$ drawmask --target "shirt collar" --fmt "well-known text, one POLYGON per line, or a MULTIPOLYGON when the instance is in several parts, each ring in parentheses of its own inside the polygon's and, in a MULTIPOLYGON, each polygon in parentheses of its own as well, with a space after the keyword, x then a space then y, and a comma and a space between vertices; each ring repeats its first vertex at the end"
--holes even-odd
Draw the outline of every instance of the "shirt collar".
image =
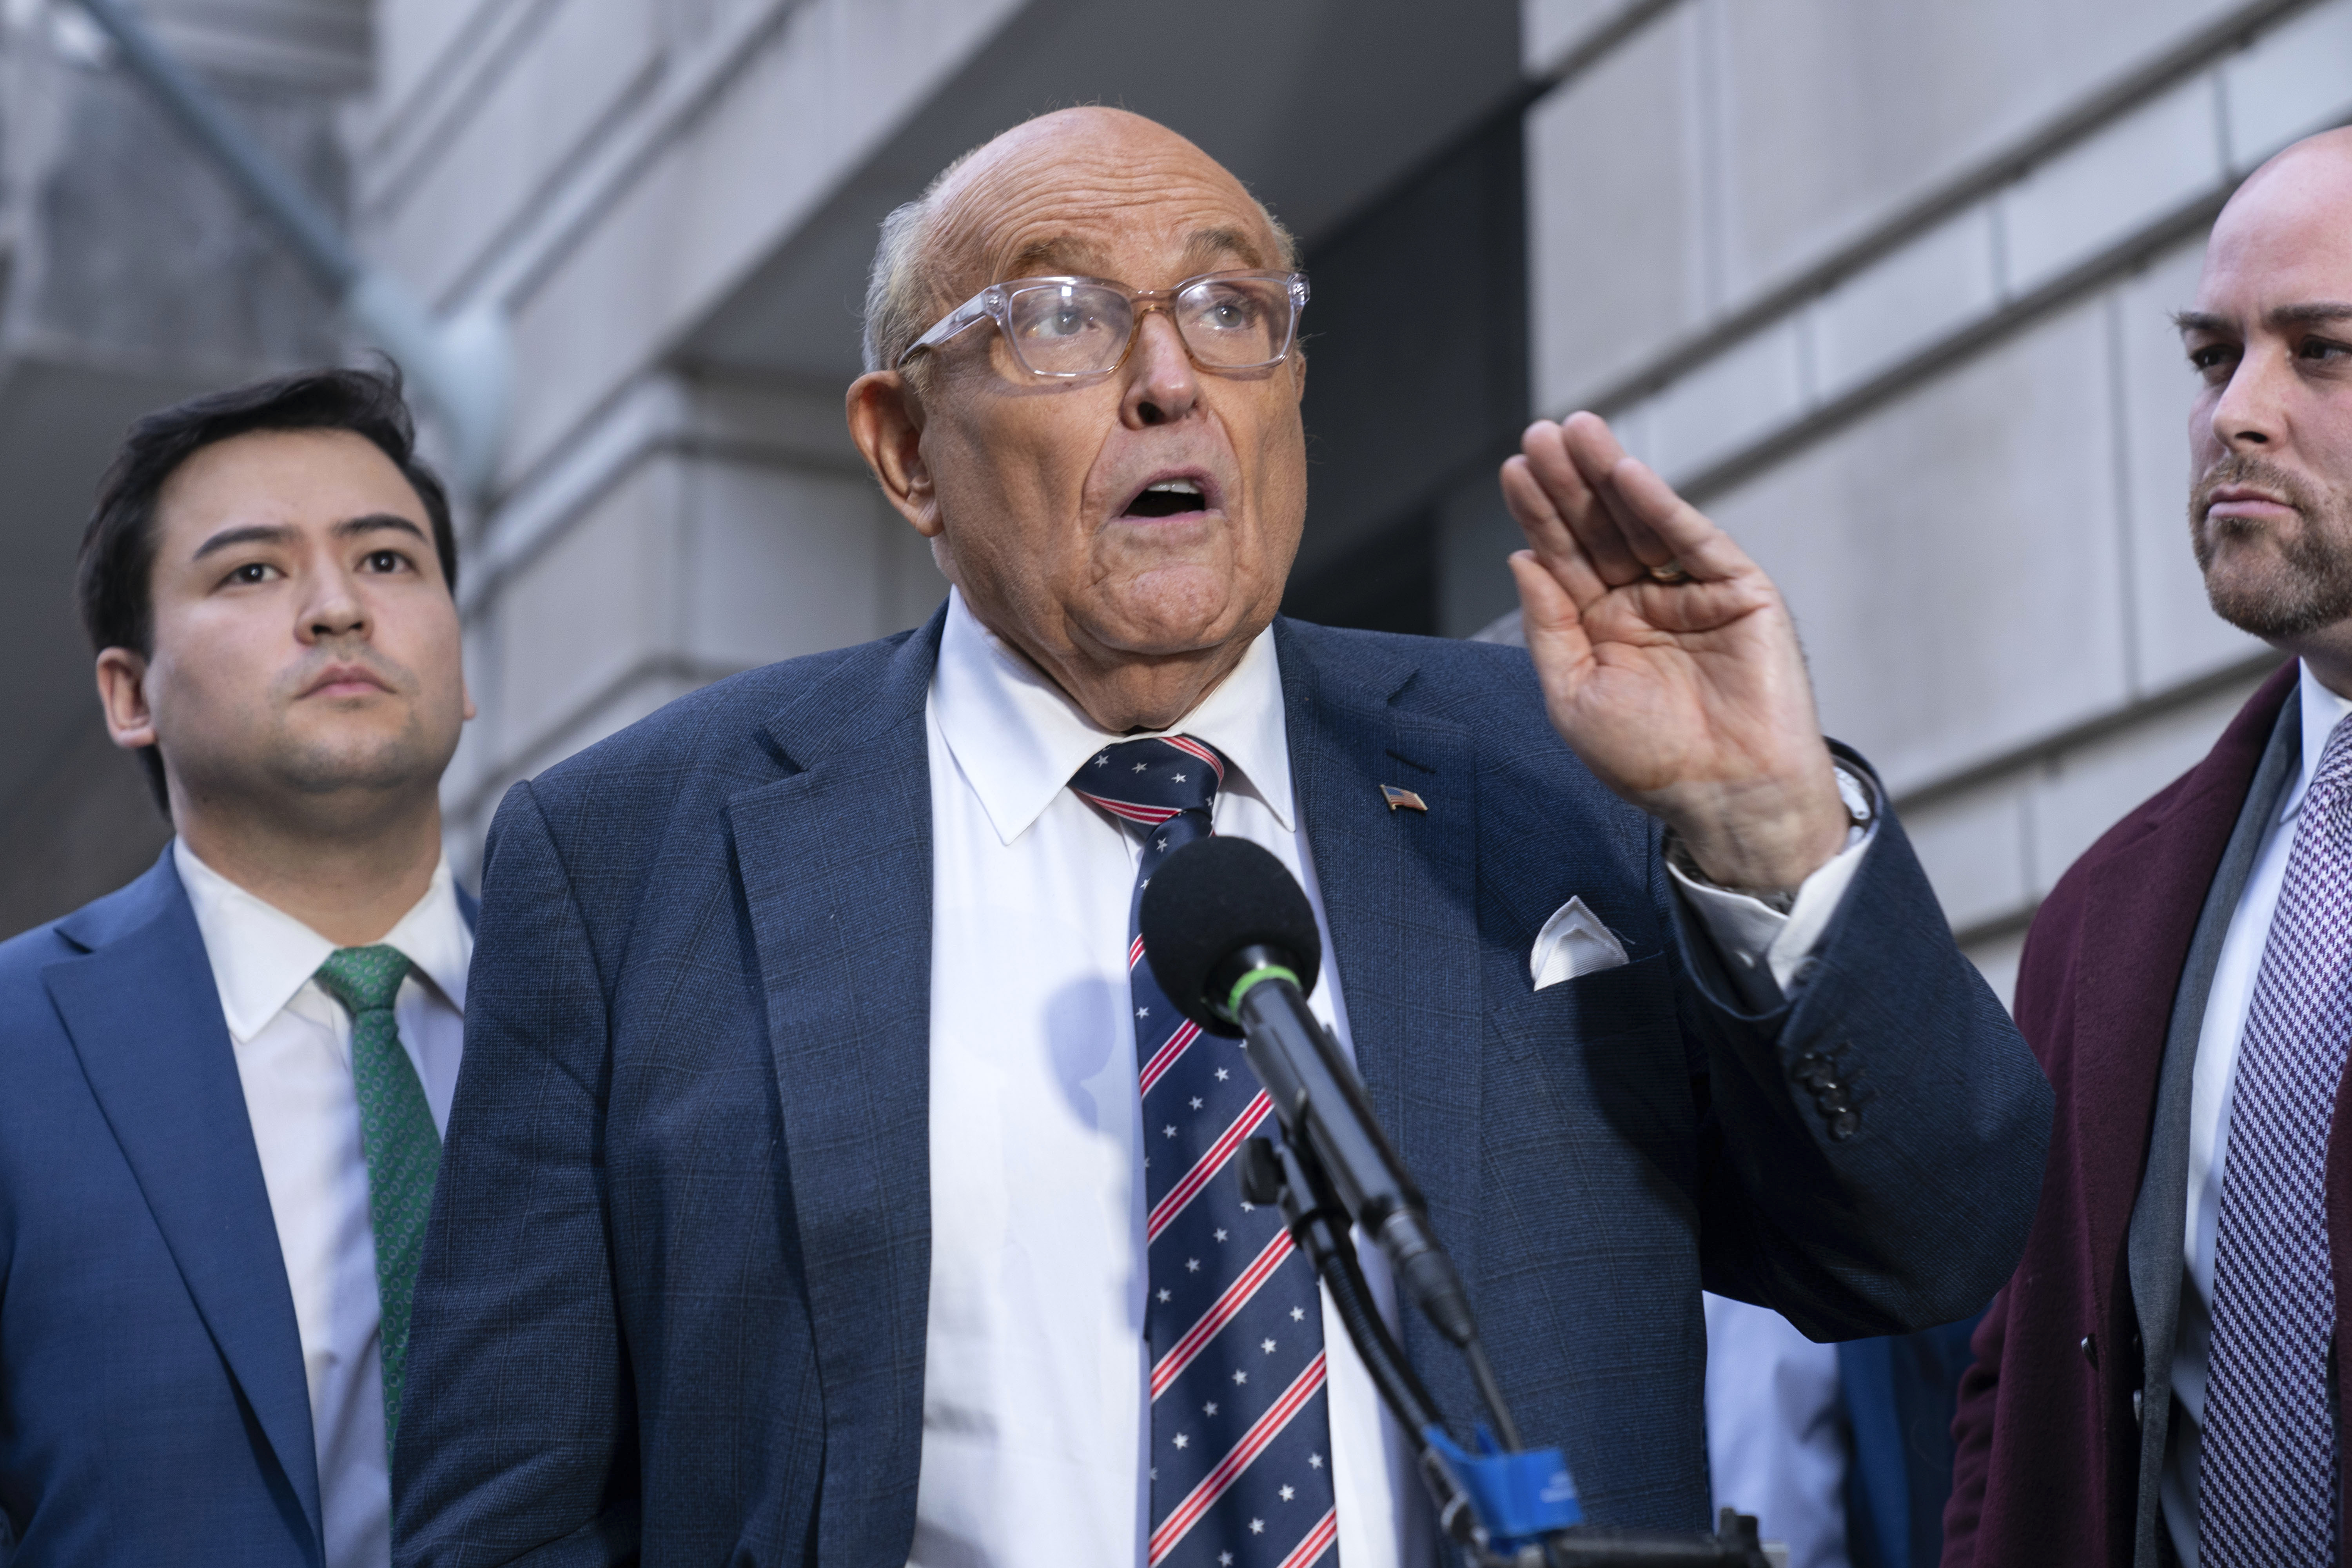
MULTIPOLYGON (((1108 744, 1139 737, 1106 732, 1022 655, 982 626, 952 588, 930 695, 931 715, 1003 842, 1012 844, 1040 816, 1089 758, 1108 744)), ((1238 666, 1168 733, 1184 733, 1217 748, 1232 765, 1224 789, 1241 788, 1261 799, 1287 832, 1295 826, 1281 680, 1270 626, 1255 637, 1238 666)))
MULTIPOLYGON (((173 844, 174 862, 197 919, 230 1034, 239 1045, 251 1040, 280 1013, 336 948, 332 942, 213 870, 179 838, 173 844)), ((457 1011, 463 1011, 473 941, 457 900, 453 877, 446 857, 437 865, 425 892, 381 941, 399 950, 457 1011)))
POLYGON ((2297 692, 2300 721, 2301 754, 2298 774, 2279 815, 2282 823, 2295 818, 2333 731, 2347 712, 2352 712, 2352 701, 2326 688, 2306 663, 2301 665, 2297 692))

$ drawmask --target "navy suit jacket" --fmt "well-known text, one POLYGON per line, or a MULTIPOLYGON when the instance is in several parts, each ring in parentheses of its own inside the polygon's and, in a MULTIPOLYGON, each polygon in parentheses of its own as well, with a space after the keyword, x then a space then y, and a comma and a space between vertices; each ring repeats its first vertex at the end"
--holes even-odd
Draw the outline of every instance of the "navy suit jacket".
POLYGON ((196 918, 168 847, 152 868, 119 891, 0 945, 0 1562, 20 1568, 160 1563, 315 1568, 322 1560, 320 1491, 305 1372, 290 1291, 231 1043, 196 918))
MULTIPOLYGON (((903 1564, 912 1534, 920 1446, 930 1237, 928 1073, 932 839, 924 712, 941 619, 913 634, 754 671, 696 693, 509 793, 491 830, 459 1085, 417 1295, 394 1487, 396 1562, 903 1564)), ((1793 1006, 1747 1016, 1706 949, 1683 941, 1654 824, 1601 786, 1552 732, 1523 650, 1275 623, 1297 804, 1310 837, 1364 1083, 1464 1269, 1501 1379, 1532 1439, 1561 1444, 1594 1519, 1688 1529, 1706 1520, 1700 1285, 1774 1305, 1820 1338, 1904 1331, 1974 1312, 2011 1265, 2034 1209, 2051 1093, 2002 1008, 1957 949, 1897 825, 1884 826, 1793 1006), (1533 991, 1528 953, 1544 920, 1580 895, 1628 947, 1626 965, 1533 991), (1381 783, 1416 790, 1427 814, 1391 811, 1381 783), (1852 1103, 1859 1124, 1836 1139, 1832 1106, 1852 1103)), ((1412 1320, 1405 1345, 1442 1405, 1465 1416, 1475 1402, 1459 1359, 1412 1320)))

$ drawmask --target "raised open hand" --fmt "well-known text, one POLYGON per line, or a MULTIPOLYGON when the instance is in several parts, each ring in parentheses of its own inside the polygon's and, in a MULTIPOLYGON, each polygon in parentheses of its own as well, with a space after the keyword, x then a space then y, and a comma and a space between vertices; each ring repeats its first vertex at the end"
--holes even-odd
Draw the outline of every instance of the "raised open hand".
POLYGON ((1838 851, 1848 827, 1794 628, 1776 586, 1729 538, 1621 446, 1599 416, 1579 412, 1563 425, 1537 421, 1502 468, 1503 495, 1532 547, 1512 556, 1527 639, 1556 730, 1600 779, 1674 828, 1707 878, 1724 886, 1767 891, 1791 889, 1838 851))

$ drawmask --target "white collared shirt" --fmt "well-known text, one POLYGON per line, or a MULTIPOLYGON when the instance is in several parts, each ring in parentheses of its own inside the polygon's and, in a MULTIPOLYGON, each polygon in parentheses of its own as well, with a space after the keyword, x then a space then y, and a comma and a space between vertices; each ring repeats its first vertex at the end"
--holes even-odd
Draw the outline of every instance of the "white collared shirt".
MULTIPOLYGON (((1147 1561, 1149 1416, 1140 1120, 1126 955, 1139 841, 1066 788, 1089 756, 1125 737, 1102 731, 1034 666, 986 631, 953 593, 927 710, 934 856, 929 1108, 932 1237, 915 1568, 1024 1568, 1034 1563, 1140 1564, 1147 1561)), ((1340 1559, 1351 1568, 1423 1568, 1433 1556, 1428 1506, 1401 1430, 1385 1412, 1327 1298, 1324 1328, 1340 1559)), ((1176 727, 1222 751, 1230 765, 1213 810, 1215 832, 1259 843, 1300 879, 1330 952, 1328 924, 1294 798, 1280 677, 1271 629, 1255 638, 1238 667, 1176 727)), ((1760 935, 1735 958, 1754 969, 1790 922, 1748 899, 1733 932, 1709 918, 1720 946, 1760 935)), ((1309 1005, 1352 1058, 1352 1042, 1337 966, 1327 963, 1309 1005)), ((1362 1247, 1364 1268, 1393 1327, 1393 1283, 1378 1249, 1362 1247)))
MULTIPOLYGON (((380 1316, 368 1183, 351 1062, 351 1016, 311 978, 336 944, 210 869, 181 840, 173 845, 174 860, 205 942, 229 1033, 291 1293, 309 1393, 322 1508, 327 1568, 384 1568, 390 1558, 387 1459, 379 1351, 380 1316)), ((437 1131, 445 1130, 461 1055, 463 1004, 473 944, 445 858, 422 898, 381 941, 401 951, 415 967, 394 1001, 399 1034, 422 1082, 437 1131)))
POLYGON ((2301 732, 2301 766, 2264 836, 2223 940, 2203 1016, 2193 1070, 2180 1310, 2170 1380, 2174 1400, 2160 1498, 2167 1524, 2186 1568, 2197 1563, 2196 1500, 2217 1240, 2235 1073, 2242 1035, 2289 862, 2305 796, 2332 732, 2352 709, 2352 701, 2331 691, 2304 665, 2297 688, 2301 732))

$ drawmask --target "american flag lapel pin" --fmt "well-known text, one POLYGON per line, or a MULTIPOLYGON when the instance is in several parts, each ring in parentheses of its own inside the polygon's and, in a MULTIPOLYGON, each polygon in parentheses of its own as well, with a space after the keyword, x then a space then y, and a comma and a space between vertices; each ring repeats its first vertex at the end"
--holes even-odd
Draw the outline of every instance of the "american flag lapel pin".
POLYGON ((1422 797, 1414 792, 1384 784, 1380 786, 1383 799, 1392 813, 1400 807, 1426 814, 1428 806, 1422 797))

